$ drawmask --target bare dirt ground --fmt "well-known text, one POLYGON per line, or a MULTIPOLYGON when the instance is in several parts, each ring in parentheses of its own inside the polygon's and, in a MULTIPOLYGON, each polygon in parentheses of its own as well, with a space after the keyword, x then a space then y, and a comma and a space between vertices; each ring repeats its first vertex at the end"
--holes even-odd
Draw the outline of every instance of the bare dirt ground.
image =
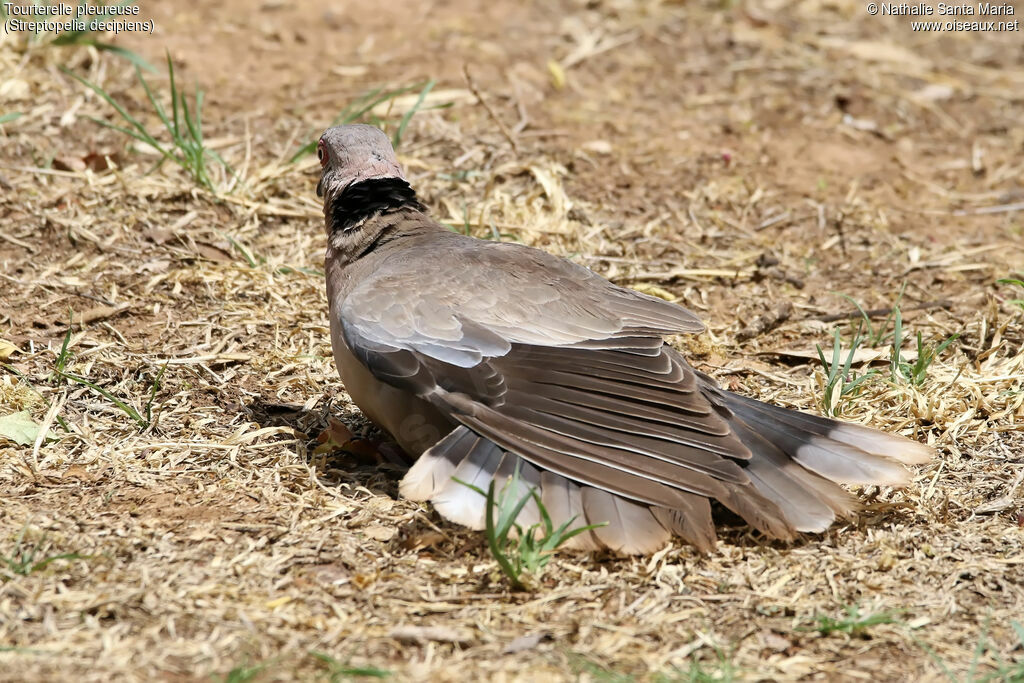
MULTIPOLYGON (((861 2, 437 2, 381 3, 223 0, 208 4, 143 3, 157 32, 108 37, 158 66, 150 84, 166 99, 165 48, 174 60, 179 83, 205 89, 204 133, 242 181, 215 175, 216 192, 206 191, 171 163, 149 174, 156 157, 89 118, 120 122, 111 106, 57 68, 62 65, 101 86, 154 131, 160 127, 127 60, 86 47, 27 46, 22 35, 0 42, 0 112, 23 115, 0 126, 0 417, 25 409, 56 438, 22 446, 0 438, 0 599, 0 680, 345 680, 367 667, 398 680, 804 680, 1007 680, 1022 676, 1024 604, 1024 349, 1024 318, 1012 286, 995 284, 1024 270, 1024 42, 1022 32, 913 33, 907 17, 868 16, 861 2), (887 343, 877 343, 880 373, 839 414, 933 444, 939 454, 906 491, 867 489, 863 516, 789 545, 767 543, 743 527, 725 527, 717 553, 707 558, 678 543, 647 559, 560 553, 532 593, 509 593, 479 535, 445 523, 428 507, 397 499, 398 467, 357 453, 314 454, 315 439, 333 415, 359 435, 375 438, 339 383, 331 360, 322 277, 323 227, 315 195, 316 159, 287 160, 362 92, 437 79, 428 105, 453 104, 413 116, 398 153, 425 201, 442 220, 480 236, 517 239, 575 259, 619 282, 676 297, 710 323, 707 335, 679 341, 699 366, 736 390, 804 410, 820 410, 822 369, 807 356, 839 327, 849 345, 851 297, 867 309, 892 307, 903 284, 904 329, 932 346, 959 332, 918 386, 890 379, 887 343), (54 375, 71 312, 73 322, 64 372, 87 380, 140 413, 144 427, 96 389, 54 375), (851 623, 873 614, 882 622, 849 632, 826 628, 824 617, 851 623)), ((392 124, 414 103, 407 96, 376 112, 392 124)))

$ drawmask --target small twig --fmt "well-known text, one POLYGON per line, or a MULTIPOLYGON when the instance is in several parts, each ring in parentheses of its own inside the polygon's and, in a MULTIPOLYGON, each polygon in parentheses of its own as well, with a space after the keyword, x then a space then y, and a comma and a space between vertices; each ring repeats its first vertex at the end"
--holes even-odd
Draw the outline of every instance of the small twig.
POLYGON ((958 216, 982 215, 1004 213, 1009 213, 1024 210, 1024 202, 1013 203, 967 209, 953 211, 951 215, 958 216))
POLYGON ((508 128, 504 123, 496 114, 488 104, 476 86, 470 74, 468 63, 463 63, 463 73, 469 89, 477 100, 484 108, 492 119, 496 123, 500 130, 511 146, 517 155, 519 152, 518 145, 508 128))
POLYGON ((517 81, 513 81, 513 86, 515 94, 516 108, 520 118, 513 129, 516 135, 520 134, 526 129, 530 122, 528 113, 523 103, 519 85, 517 81))
POLYGON ((791 212, 786 211, 770 218, 766 219, 755 228, 756 231, 760 231, 784 221, 788 222, 791 217, 791 212))
POLYGON ((37 436, 33 445, 31 468, 35 474, 39 469, 39 451, 57 415, 66 401, 66 395, 52 402, 40 426, 37 436))
POLYGON ((0 238, 27 250, 30 254, 34 254, 38 251, 33 246, 14 237, 0 232, 0 238))
POLYGON ((701 235, 705 232, 703 228, 697 218, 694 211, 692 205, 687 207, 688 215, 692 223, 701 235))
POLYGON ((50 175, 72 178, 83 179, 88 175, 83 171, 63 171, 55 169, 8 164, 4 163, 0 163, 0 168, 19 172, 50 175))
POLYGON ((836 230, 838 235, 841 252, 844 258, 847 256, 847 251, 843 226, 845 216, 842 210, 840 210, 836 218, 835 223, 836 230))
MULTIPOLYGON (((835 314, 824 314, 805 318, 808 320, 816 320, 824 322, 833 322, 844 320, 858 319, 863 317, 876 318, 887 316, 892 312, 892 307, 871 309, 863 311, 858 310, 835 314)), ((925 309, 938 308, 947 310, 951 308, 953 304, 951 300, 935 300, 910 306, 902 307, 902 311, 912 311, 925 309)))

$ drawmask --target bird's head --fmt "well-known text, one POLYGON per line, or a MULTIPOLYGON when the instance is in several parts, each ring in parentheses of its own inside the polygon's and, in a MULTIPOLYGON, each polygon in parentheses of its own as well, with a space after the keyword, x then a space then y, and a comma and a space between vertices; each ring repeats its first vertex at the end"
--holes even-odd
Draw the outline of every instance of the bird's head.
POLYGON ((317 196, 324 198, 325 209, 346 187, 365 180, 390 178, 406 180, 389 139, 385 133, 376 127, 364 124, 350 124, 328 128, 320 138, 317 148, 317 155, 322 167, 321 176, 317 186, 317 196))
POLYGON ((378 244, 382 231, 394 228, 390 222, 375 220, 382 215, 407 210, 426 213, 426 207, 419 202, 403 173, 389 139, 382 131, 369 125, 355 124, 329 128, 319 139, 317 152, 322 168, 321 177, 317 187, 317 195, 322 197, 326 232, 334 254, 360 255, 372 245, 378 244))

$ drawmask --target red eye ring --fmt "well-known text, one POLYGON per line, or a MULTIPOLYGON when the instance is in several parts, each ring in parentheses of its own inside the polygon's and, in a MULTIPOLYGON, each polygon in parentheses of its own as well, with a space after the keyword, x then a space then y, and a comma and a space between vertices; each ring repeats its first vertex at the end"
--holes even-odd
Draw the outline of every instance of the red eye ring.
POLYGON ((322 139, 318 142, 317 151, 317 156, 322 166, 326 166, 327 157, 323 140, 322 139))

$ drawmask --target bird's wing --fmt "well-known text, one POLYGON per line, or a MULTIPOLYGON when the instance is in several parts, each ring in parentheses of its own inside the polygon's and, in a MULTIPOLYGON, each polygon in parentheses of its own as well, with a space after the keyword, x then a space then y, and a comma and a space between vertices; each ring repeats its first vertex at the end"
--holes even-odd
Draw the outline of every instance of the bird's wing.
POLYGON ((390 257, 349 293, 336 312, 345 325, 346 334, 365 342, 413 352, 468 369, 483 359, 506 355, 514 344, 614 348, 630 344, 658 349, 663 335, 700 332, 705 328, 697 316, 678 305, 612 284, 585 268, 546 253, 519 245, 460 240, 455 234, 432 249, 432 256, 413 249, 390 257))
MULTIPOLYGON (((347 345, 378 379, 423 397, 478 436, 560 477, 648 505, 677 510, 693 508, 695 497, 715 498, 767 533, 785 538, 793 532, 776 507, 754 489, 741 464, 751 453, 731 431, 725 411, 708 401, 696 376, 679 354, 663 343, 662 335, 704 329, 693 313, 665 301, 617 287, 585 269, 540 252, 513 245, 476 243, 470 251, 451 250, 435 263, 421 252, 386 261, 349 293, 337 312, 347 345)), ((608 507, 600 495, 588 493, 594 507, 608 507)))

